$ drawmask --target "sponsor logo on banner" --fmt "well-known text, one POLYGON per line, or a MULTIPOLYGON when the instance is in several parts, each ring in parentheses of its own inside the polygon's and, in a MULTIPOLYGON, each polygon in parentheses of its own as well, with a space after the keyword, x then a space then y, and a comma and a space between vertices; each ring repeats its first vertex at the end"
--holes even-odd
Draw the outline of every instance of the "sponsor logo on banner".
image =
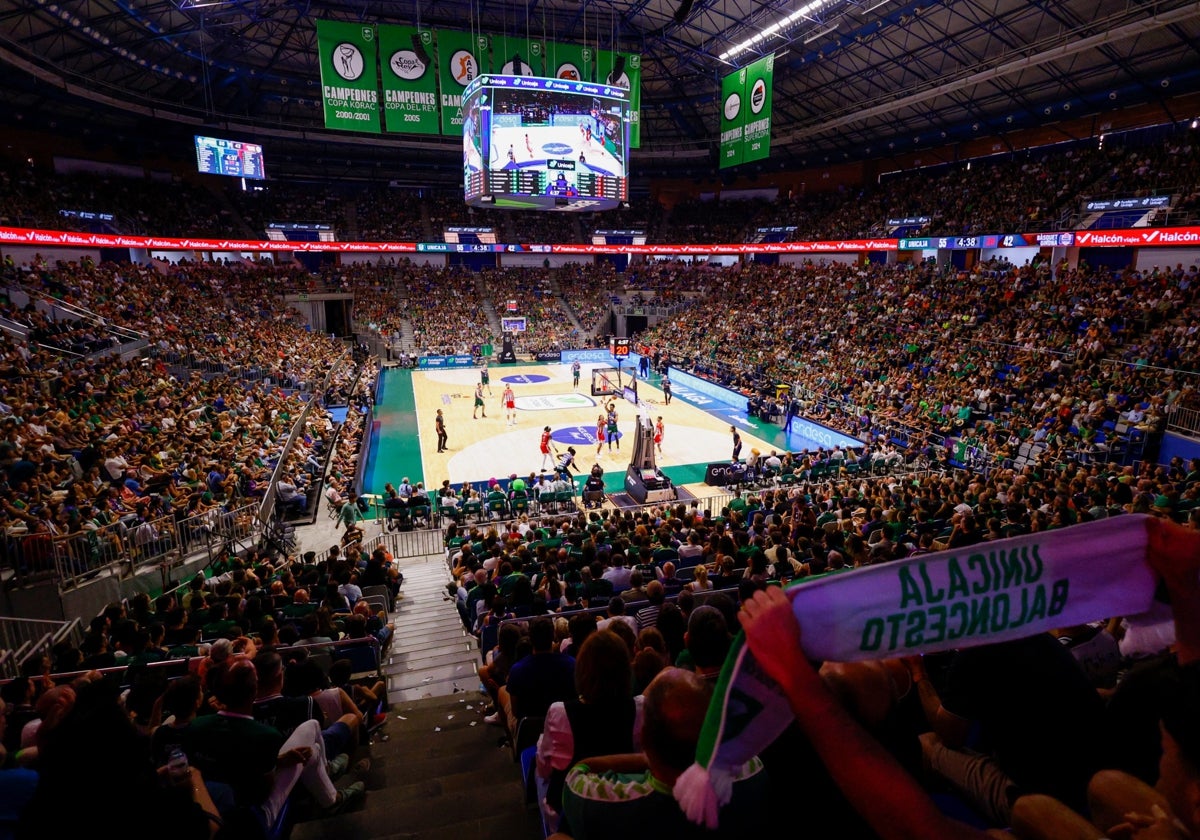
POLYGON ((740 111, 741 103, 741 98, 738 93, 733 92, 726 98, 723 106, 725 118, 730 121, 735 120, 740 111))
POLYGON ((465 86, 478 75, 478 68, 474 57, 468 50, 457 50, 452 54, 450 62, 450 72, 455 81, 465 86))
POLYGON ((573 393, 568 394, 525 396, 518 396, 515 400, 516 408, 525 411, 551 411, 595 407, 597 404, 595 400, 584 394, 573 393))
POLYGON ((365 64, 362 53, 356 45, 346 42, 342 42, 335 47, 332 59, 332 65, 335 72, 338 76, 347 81, 354 81, 361 77, 365 68, 365 64))
POLYGON ((413 50, 404 49, 396 51, 389 61, 389 67, 396 76, 405 80, 415 80, 421 78, 426 70, 426 66, 413 50))
POLYGON ((756 80, 752 88, 750 99, 750 105, 752 113, 760 113, 766 103, 766 86, 764 80, 760 78, 756 80))
POLYGON ((560 361, 560 352, 540 352, 534 354, 535 361, 542 362, 556 362, 560 361))
POLYGON ((568 62, 560 65, 556 73, 557 78, 569 81, 581 81, 581 74, 579 70, 573 63, 568 62))

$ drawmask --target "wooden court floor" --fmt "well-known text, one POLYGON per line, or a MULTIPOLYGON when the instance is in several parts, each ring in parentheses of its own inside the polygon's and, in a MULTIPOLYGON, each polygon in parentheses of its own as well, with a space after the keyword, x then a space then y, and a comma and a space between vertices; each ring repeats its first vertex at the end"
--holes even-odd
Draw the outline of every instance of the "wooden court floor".
MULTIPOLYGON (((447 477, 452 483, 486 483, 491 477, 527 476, 544 468, 539 443, 543 428, 550 425, 555 446, 561 453, 574 446, 579 474, 584 476, 597 461, 607 473, 623 474, 630 461, 632 442, 640 407, 649 413, 652 423, 662 416, 664 425, 662 452, 657 457, 658 468, 731 460, 733 444, 729 424, 677 398, 665 406, 662 391, 646 382, 638 381, 639 407, 619 397, 591 396, 592 364, 582 364, 578 390, 573 388, 570 366, 564 363, 489 367, 490 393, 483 391, 485 417, 472 418, 475 389, 481 378, 481 368, 415 371, 412 376, 423 470, 427 486, 434 489, 447 477), (615 400, 622 447, 596 446, 597 417, 605 413, 605 404, 615 400), (444 413, 448 451, 437 454, 435 416, 439 407, 444 413), (515 396, 516 422, 509 425, 501 399, 507 383, 515 396)), ((741 427, 743 461, 754 447, 767 454, 772 446, 741 427)), ((686 489, 701 497, 721 492, 718 488, 688 484, 686 489)))

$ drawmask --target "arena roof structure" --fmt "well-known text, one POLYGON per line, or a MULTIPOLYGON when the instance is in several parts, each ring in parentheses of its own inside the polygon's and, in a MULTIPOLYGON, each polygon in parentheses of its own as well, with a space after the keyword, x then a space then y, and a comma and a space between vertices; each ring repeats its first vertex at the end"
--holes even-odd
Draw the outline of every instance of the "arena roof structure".
POLYGON ((1170 110, 1180 96, 1200 91, 1200 5, 1190 0, 1133 3, 1126 0, 687 0, 532 0, 528 3, 451 0, 364 3, 314 2, 307 0, 5 0, 0 15, 0 57, 8 77, 0 95, 9 119, 53 120, 59 130, 73 122, 133 128, 149 121, 247 128, 281 140, 321 144, 345 157, 366 153, 361 147, 407 150, 407 159, 435 167, 454 165, 458 144, 448 138, 370 137, 327 132, 323 126, 314 24, 315 19, 407 24, 515 35, 535 33, 548 39, 640 53, 642 57, 642 147, 633 158, 635 168, 715 168, 721 76, 763 55, 776 54, 772 158, 754 166, 795 167, 821 158, 856 159, 950 143, 1134 106, 1157 105, 1171 121, 1197 116, 1170 110))

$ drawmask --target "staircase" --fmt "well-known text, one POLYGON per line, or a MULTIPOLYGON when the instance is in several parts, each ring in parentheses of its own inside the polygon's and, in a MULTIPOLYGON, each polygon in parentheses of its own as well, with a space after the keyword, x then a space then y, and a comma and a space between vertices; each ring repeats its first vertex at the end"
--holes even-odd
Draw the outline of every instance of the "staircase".
POLYGON ((458 694, 469 696, 478 703, 478 680, 474 669, 479 658, 476 640, 466 633, 454 604, 447 595, 446 586, 451 579, 444 557, 439 555, 405 561, 402 567, 405 578, 396 611, 391 618, 395 625, 395 640, 384 668, 390 701, 393 705, 414 700, 458 694))
POLYGON ((429 213, 427 202, 420 202, 420 216, 425 237, 424 241, 429 242, 439 242, 443 241, 443 236, 440 231, 435 231, 434 225, 429 213))
POLYGON ((345 230, 336 232, 339 237, 343 237, 345 241, 350 241, 355 242, 360 241, 360 233, 357 215, 357 199, 352 196, 344 199, 343 204, 343 213, 345 224, 345 230))
POLYGON ((483 310, 488 322, 489 327, 493 336, 498 336, 502 335, 502 328, 500 320, 491 298, 491 293, 484 281, 484 277, 481 272, 476 279, 477 288, 483 306, 483 310))
POLYGON ((546 275, 559 307, 567 316, 575 329, 580 336, 586 339, 592 337, 587 334, 573 309, 562 295, 561 290, 561 286, 558 281, 558 270, 551 269, 546 275))
POLYGON ((453 603, 444 600, 449 573, 442 555, 401 561, 405 579, 393 618, 397 630, 386 666, 390 707, 386 741, 377 739, 369 748, 371 767, 366 779, 368 791, 364 805, 341 815, 300 821, 291 832, 291 840, 342 840, 350 836, 364 840, 462 840, 466 838, 510 838, 514 840, 540 840, 543 836, 539 814, 533 806, 526 807, 520 769, 507 746, 500 745, 502 730, 483 722, 485 697, 480 693, 474 667, 480 658, 473 638, 465 634, 453 603))

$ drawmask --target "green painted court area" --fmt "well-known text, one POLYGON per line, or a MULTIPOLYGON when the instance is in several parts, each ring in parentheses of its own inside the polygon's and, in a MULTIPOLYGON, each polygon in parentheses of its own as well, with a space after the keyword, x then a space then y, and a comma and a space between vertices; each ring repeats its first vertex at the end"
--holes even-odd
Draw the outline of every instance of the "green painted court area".
POLYGON ((363 492, 382 494, 387 481, 397 484, 406 476, 413 484, 424 481, 423 463, 417 428, 417 413, 411 371, 400 368, 388 368, 382 371, 377 388, 374 422, 368 438, 370 447, 364 473, 363 492))

